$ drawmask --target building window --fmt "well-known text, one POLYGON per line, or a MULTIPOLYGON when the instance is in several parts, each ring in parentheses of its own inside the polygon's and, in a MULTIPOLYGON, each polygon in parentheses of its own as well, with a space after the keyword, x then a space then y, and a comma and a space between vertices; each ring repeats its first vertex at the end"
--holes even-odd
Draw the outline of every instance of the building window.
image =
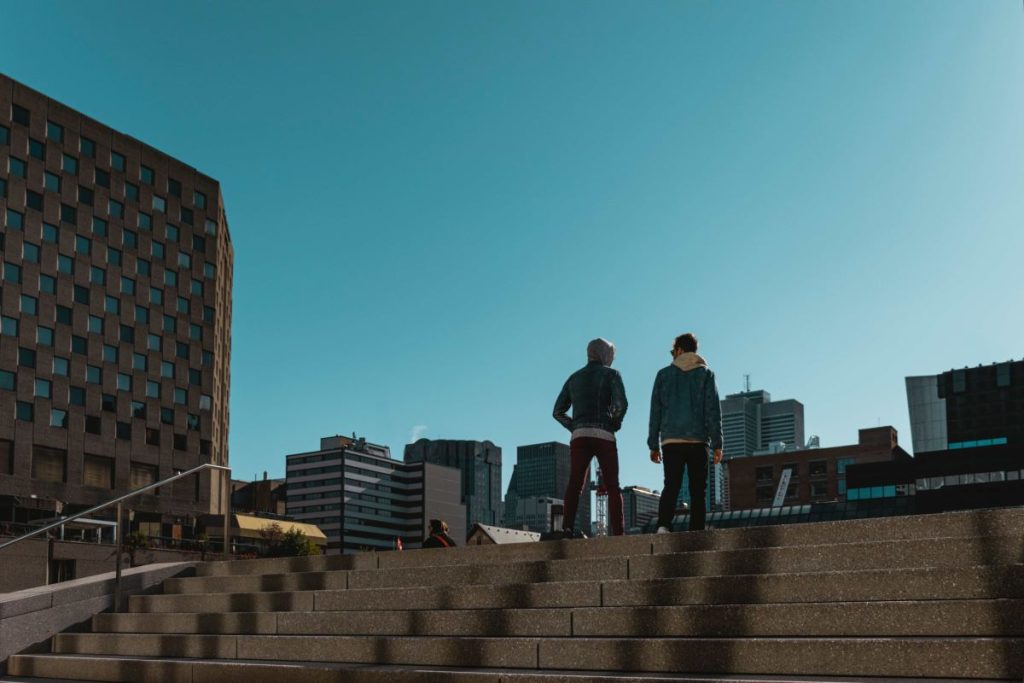
POLYGON ((191 282, 191 294, 201 296, 203 295, 204 286, 202 282, 198 280, 193 279, 191 282))
POLYGON ((15 264, 4 262, 4 280, 8 282, 17 283, 21 283, 21 267, 15 264))
POLYGON ((77 303, 86 304, 90 304, 91 294, 89 288, 81 285, 73 285, 73 300, 77 303))
POLYGON ((131 401, 131 413, 134 418, 146 418, 146 408, 145 403, 138 401, 131 401))
POLYGON ((36 365, 36 352, 32 349, 21 347, 19 347, 18 358, 18 366, 35 369, 36 365))
POLYGON ((208 395, 201 395, 200 400, 200 411, 210 411, 212 407, 212 398, 208 395))
POLYGON ((136 272, 141 275, 145 277, 150 276, 151 270, 151 264, 149 261, 139 258, 141 259, 137 259, 136 266, 136 272))
POLYGON ((27 165, 25 161, 10 156, 8 164, 9 170, 9 175, 13 177, 19 177, 23 179, 27 179, 27 165))
POLYGON ((135 280, 127 277, 121 277, 121 292, 131 295, 135 294, 136 289, 135 284, 136 286, 135 280))
POLYGON ((110 164, 113 169, 119 171, 123 172, 125 169, 125 158, 122 154, 112 151, 111 156, 110 164))
POLYGON ((49 380, 39 378, 35 379, 34 396, 48 399, 52 398, 52 384, 49 380))
POLYGON ((163 424, 174 425, 174 410, 170 408, 161 408, 160 415, 161 413, 161 421, 163 424))
POLYGON ((117 389, 120 391, 130 392, 131 390, 132 379, 130 375, 123 373, 117 373, 116 383, 117 389))
POLYGON ((86 402, 86 393, 84 388, 71 386, 69 389, 68 401, 70 405, 84 406, 86 402))
POLYGON ((809 463, 809 476, 812 478, 817 478, 826 477, 828 473, 827 461, 813 461, 809 463))
POLYGON ((86 454, 84 457, 83 480, 83 485, 97 488, 108 489, 112 489, 114 484, 114 459, 112 458, 86 454))
POLYGON ((83 355, 87 355, 88 351, 88 347, 87 340, 83 337, 76 335, 72 335, 71 340, 71 352, 83 355))
POLYGON ((89 365, 86 368, 86 382, 92 384, 102 384, 102 371, 100 367, 89 365))
POLYGON ((104 393, 102 396, 102 410, 106 412, 112 412, 116 413, 116 397, 113 395, 104 393))
POLYGON ((188 299, 179 296, 177 299, 177 308, 178 312, 189 314, 190 312, 190 303, 188 299))
POLYGON ((10 139, 10 129, 5 126, 0 125, 0 145, 9 145, 10 139))
POLYGON ((54 340, 54 330, 51 328, 43 326, 37 326, 37 343, 41 346, 53 346, 54 340))
MULTIPOLYGON (((130 464, 130 488, 134 490, 140 488, 153 484, 158 480, 157 473, 157 467, 154 465, 132 462, 130 464)), ((153 493, 158 493, 160 489, 156 489, 153 493)))
POLYGON ((55 319, 57 323, 71 325, 73 324, 73 313, 71 308, 60 305, 55 306, 55 319))
POLYGON ((27 295, 22 295, 20 299, 21 309, 22 313, 33 315, 37 315, 38 311, 38 300, 34 297, 27 295))
POLYGON ((146 381, 146 396, 150 398, 160 398, 160 383, 155 381, 146 381))
POLYGON ((12 104, 12 112, 11 117, 13 122, 28 127, 30 124, 30 114, 28 110, 16 104, 12 104))
POLYGON ((124 440, 131 441, 131 424, 129 423, 117 421, 116 426, 116 438, 120 440, 124 440))
POLYGON ((142 306, 135 306, 135 320, 140 323, 147 324, 149 323, 149 309, 142 306))
POLYGON ((122 242, 125 247, 135 249, 133 248, 137 248, 138 241, 138 237, 136 233, 130 230, 124 230, 122 237, 122 242))
POLYGON ((42 194, 30 190, 26 190, 26 204, 27 208, 39 211, 43 211, 43 198, 42 194))
POLYGON ((21 401, 16 401, 16 419, 20 421, 29 422, 34 422, 34 407, 32 403, 21 401))
POLYGON ((56 174, 49 172, 44 172, 44 186, 46 190, 57 193, 61 193, 61 178, 56 174))
POLYGON ((191 256, 188 254, 183 252, 179 252, 178 257, 178 265, 183 268, 190 269, 191 267, 191 256))
POLYGON ((78 163, 77 159, 69 155, 65 154, 62 157, 62 170, 73 175, 77 175, 78 171, 78 163))
POLYGON ((112 199, 108 201, 108 215, 117 218, 123 218, 124 212, 124 204, 112 199))
POLYGON ((0 319, 0 331, 5 336, 18 337, 18 330, 19 324, 18 319, 6 316, 2 316, 0 319))
POLYGON ((51 140, 58 143, 63 143, 64 135, 64 128, 60 125, 51 121, 47 121, 47 137, 51 140))
POLYGON ((69 359, 58 357, 53 357, 53 367, 52 374, 55 376, 69 376, 69 359))
POLYGON ((41 234, 43 241, 56 244, 58 242, 59 228, 53 224, 44 223, 43 225, 41 234))
POLYGON ((190 339, 198 341, 202 341, 202 329, 200 325, 194 324, 190 324, 189 329, 190 327, 190 339))
POLYGON ((163 315, 163 330, 167 332, 176 332, 176 320, 174 316, 168 315, 163 315))
POLYGON ((810 487, 810 494, 812 499, 819 499, 828 497, 828 487, 827 482, 821 481, 811 482, 810 487))
POLYGON ((174 377, 174 369, 175 367, 173 362, 165 361, 161 361, 161 377, 173 379, 174 377))
POLYGON ((139 178, 141 182, 152 185, 154 181, 154 170, 144 165, 140 166, 140 167, 140 174, 139 178))
POLYGON ((139 186, 132 183, 126 182, 125 185, 125 195, 128 200, 132 201, 137 202, 139 198, 139 186))
POLYGON ((165 248, 163 244, 154 240, 151 244, 151 253, 155 258, 159 259, 163 259, 165 255, 165 248))
POLYGON ((185 360, 189 360, 189 344, 182 342, 176 342, 176 356, 185 360))
POLYGON ((107 259, 108 263, 112 265, 121 266, 122 262, 122 252, 119 250, 108 246, 107 259))
POLYGON ((167 225, 165 230, 167 239, 175 242, 179 240, 179 229, 175 226, 171 225, 167 225))
POLYGON ((188 414, 187 419, 187 428, 192 431, 200 431, 200 419, 198 415, 188 414))
POLYGON ((61 483, 66 482, 67 460, 66 451, 37 445, 33 445, 32 478, 42 481, 61 483))
POLYGON ((83 254, 88 255, 91 253, 91 239, 81 236, 76 236, 76 251, 83 254))
POLYGON ((89 138, 81 137, 80 140, 80 153, 84 156, 90 158, 95 158, 95 142, 89 138))
POLYGON ((120 314, 120 300, 114 296, 106 295, 104 301, 104 310, 109 313, 116 314, 120 314))
POLYGON ((1007 387, 1011 385, 1011 365, 1008 361, 1004 363, 1001 363, 996 366, 996 383, 997 387, 1007 387))
POLYGON ((12 209, 8 209, 6 213, 6 223, 8 227, 17 230, 22 230, 24 225, 24 215, 21 213, 12 209))
POLYGON ((148 231, 152 230, 152 218, 150 214, 139 212, 137 220, 137 224, 140 229, 148 231))
POLYGON ((162 351, 162 338, 158 335, 151 333, 147 335, 147 349, 154 351, 162 351))
POLYGON ((160 430, 157 428, 153 428, 147 427, 145 430, 145 440, 147 444, 152 445, 159 445, 160 441, 160 430))
POLYGON ((205 222, 205 230, 207 234, 212 235, 216 235, 217 231, 217 225, 215 221, 208 219, 205 222))
POLYGON ((40 248, 38 245, 28 242, 23 242, 23 258, 25 262, 38 263, 40 259, 40 248))
POLYGON ((152 199, 152 210, 162 213, 166 213, 166 201, 164 198, 154 195, 152 199))
POLYGON ((171 270, 165 270, 164 275, 164 284, 168 286, 175 287, 177 286, 177 273, 171 270))
POLYGON ((188 451, 187 435, 181 434, 173 434, 173 446, 175 450, 188 451))
POLYGON ((77 225, 77 211, 75 207, 67 204, 61 204, 61 222, 69 223, 73 225, 77 225))
POLYGON ((206 208, 206 195, 203 193, 198 191, 194 191, 193 203, 197 208, 204 209, 206 208))
POLYGON ((0 389, 13 391, 16 387, 16 377, 15 373, 8 371, 0 370, 0 389))
POLYGON ((174 403, 178 405, 187 405, 187 390, 179 388, 174 388, 174 403))
POLYGON ((133 361, 132 365, 134 370, 147 371, 147 355, 139 353, 133 353, 133 361))
POLYGON ((180 210, 180 221, 187 225, 192 225, 194 218, 192 210, 182 207, 180 210))
POLYGON ((118 348, 114 346, 110 345, 103 345, 103 361, 110 363, 117 363, 118 359, 118 348))
POLYGON ((90 333, 102 335, 103 333, 103 319, 99 317, 90 315, 88 322, 88 329, 90 333))
POLYGON ((39 278, 39 290, 43 293, 54 294, 56 289, 56 280, 51 276, 41 274, 39 278))
POLYGON ((67 411, 58 409, 51 409, 50 414, 50 420, 49 424, 51 427, 67 429, 67 411))
POLYGON ((167 189, 169 194, 174 196, 181 197, 182 191, 181 183, 173 178, 168 178, 168 185, 167 189))
POLYGON ((90 283, 101 285, 106 285, 106 272, 103 268, 96 266, 92 266, 90 269, 90 283))
POLYGON ((94 184, 101 187, 109 189, 110 187, 110 173, 104 170, 97 168, 94 172, 94 184))
POLYGON ((96 416, 87 416, 85 418, 85 432, 91 434, 100 435, 102 430, 102 425, 100 417, 96 416))
POLYGON ((45 144, 41 141, 30 138, 29 141, 29 155, 34 158, 45 161, 45 144))

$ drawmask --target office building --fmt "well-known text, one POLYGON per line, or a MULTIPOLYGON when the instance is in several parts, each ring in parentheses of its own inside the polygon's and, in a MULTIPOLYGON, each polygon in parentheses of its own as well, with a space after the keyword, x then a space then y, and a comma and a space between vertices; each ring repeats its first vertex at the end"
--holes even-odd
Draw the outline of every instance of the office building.
MULTIPOLYGON (((228 443, 233 251, 219 182, 194 168, 0 74, 0 238, 3 252, 0 351, 0 492, 19 501, 47 501, 52 511, 74 512, 202 463, 228 464, 228 443)), ((136 527, 153 536, 178 536, 200 514, 222 511, 223 475, 207 472, 197 481, 184 481, 133 502, 136 527)))
POLYGON ((640 486, 627 486, 622 489, 625 527, 627 533, 634 532, 648 523, 657 518, 660 499, 660 495, 656 492, 640 486))
POLYGON ((784 506, 832 500, 844 500, 846 496, 846 468, 852 464, 910 459, 910 455, 899 446, 896 430, 890 426, 859 430, 858 444, 836 447, 798 450, 767 455, 735 457, 728 462, 730 489, 731 509, 736 510, 771 507, 784 470, 792 470, 784 501, 784 506))
POLYGON ((405 447, 404 458, 407 463, 425 462, 457 469, 461 474, 462 502, 466 508, 466 528, 471 530, 476 523, 498 527, 501 523, 501 483, 502 475, 501 448, 489 441, 453 440, 431 440, 423 438, 405 447))
POLYGON ((458 470, 425 462, 407 463, 392 459, 388 447, 370 443, 354 436, 322 437, 319 451, 292 454, 286 457, 287 515, 297 521, 315 524, 327 535, 327 554, 335 554, 394 549, 400 539, 403 548, 418 548, 427 534, 429 519, 447 520, 450 536, 461 544, 466 537, 465 508, 461 501, 461 476, 458 470))
POLYGON ((906 378, 909 414, 914 452, 934 452, 1011 444, 1021 444, 1024 439, 1024 361, 1009 361, 1001 363, 947 371, 938 375, 910 377, 906 378))
POLYGON ((265 471, 262 479, 255 479, 251 481, 239 480, 232 480, 231 508, 236 513, 250 513, 276 515, 283 516, 286 511, 286 494, 287 488, 285 479, 269 479, 265 471))
MULTIPOLYGON (((536 510, 538 504, 529 500, 547 498, 558 503, 562 501, 568 483, 570 471, 570 446, 556 441, 517 447, 517 461, 506 493, 503 526, 510 528, 523 528, 533 531, 543 532, 550 529, 537 521, 541 518, 536 510), (523 516, 530 510, 530 522, 523 516), (520 500, 526 501, 520 505, 520 500)), ((590 531, 592 518, 591 494, 594 463, 585 480, 585 489, 580 498, 575 527, 586 531, 590 531)))

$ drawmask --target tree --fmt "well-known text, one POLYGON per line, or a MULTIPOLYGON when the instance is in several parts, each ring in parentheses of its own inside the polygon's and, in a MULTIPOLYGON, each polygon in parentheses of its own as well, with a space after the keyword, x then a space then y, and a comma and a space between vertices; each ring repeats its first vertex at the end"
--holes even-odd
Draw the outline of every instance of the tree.
POLYGON ((271 557, 282 557, 320 555, 320 548, 300 530, 294 527, 285 533, 278 523, 274 522, 260 529, 259 534, 265 545, 264 555, 271 557))

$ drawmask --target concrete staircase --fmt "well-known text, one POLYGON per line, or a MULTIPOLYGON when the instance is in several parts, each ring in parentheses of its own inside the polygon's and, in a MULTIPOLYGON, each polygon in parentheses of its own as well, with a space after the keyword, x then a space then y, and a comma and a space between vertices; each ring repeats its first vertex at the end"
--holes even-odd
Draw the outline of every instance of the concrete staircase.
POLYGON ((96 615, 88 632, 56 635, 49 654, 14 655, 8 663, 7 682, 52 679, 210 683, 281 681, 454 681, 465 683, 634 680, 639 681, 830 681, 878 678, 1021 680, 1024 675, 1024 509, 1008 509, 910 517, 467 548, 204 564, 195 577, 165 580, 162 594, 131 597, 128 613, 96 615))

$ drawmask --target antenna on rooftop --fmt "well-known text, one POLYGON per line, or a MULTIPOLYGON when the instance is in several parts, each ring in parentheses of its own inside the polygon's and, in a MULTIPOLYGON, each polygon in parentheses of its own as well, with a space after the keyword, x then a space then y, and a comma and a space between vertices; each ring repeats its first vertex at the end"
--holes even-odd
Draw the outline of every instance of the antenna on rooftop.
POLYGON ((750 374, 746 374, 744 375, 745 387, 745 392, 749 393, 751 389, 750 388, 750 374))

